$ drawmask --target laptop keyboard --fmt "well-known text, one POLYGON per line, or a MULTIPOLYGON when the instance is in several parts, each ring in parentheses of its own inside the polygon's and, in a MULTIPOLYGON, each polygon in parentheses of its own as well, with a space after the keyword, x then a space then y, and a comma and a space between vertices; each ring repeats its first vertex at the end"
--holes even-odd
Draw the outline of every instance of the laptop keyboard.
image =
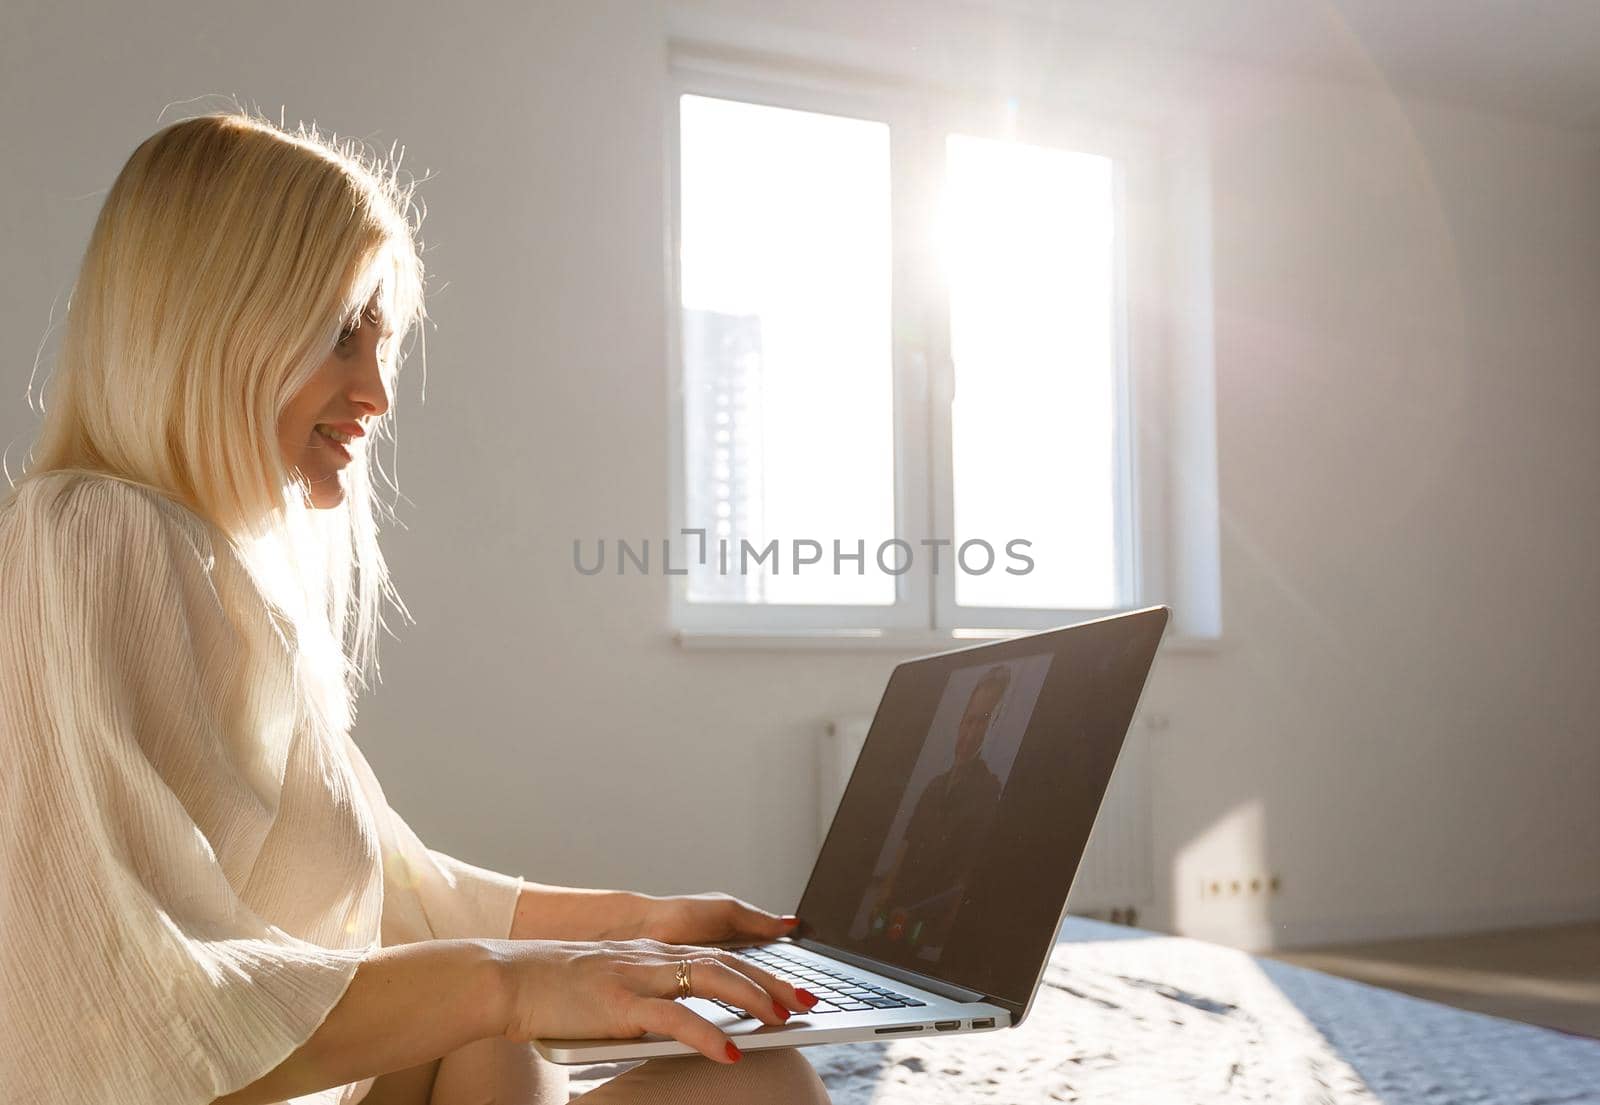
MULTIPOLYGON (((737 954, 772 973, 800 985, 819 999, 806 1015, 846 1011, 856 1012, 880 1009, 926 1006, 925 1002, 868 982, 849 973, 847 969, 826 967, 816 960, 799 956, 788 950, 784 944, 736 949, 737 954)), ((744 1016, 744 1011, 717 999, 709 999, 726 1010, 744 1016)))

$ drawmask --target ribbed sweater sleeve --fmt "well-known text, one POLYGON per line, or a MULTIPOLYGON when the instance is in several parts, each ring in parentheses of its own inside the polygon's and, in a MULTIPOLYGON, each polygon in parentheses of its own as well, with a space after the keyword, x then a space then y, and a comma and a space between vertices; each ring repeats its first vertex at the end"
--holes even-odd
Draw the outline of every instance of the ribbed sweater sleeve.
MULTIPOLYGON (((203 1105, 269 1072, 312 1034, 342 995, 360 961, 378 942, 383 899, 379 828, 339 736, 320 733, 297 707, 293 669, 237 563, 220 555, 195 519, 150 492, 117 480, 50 475, 26 481, 0 510, 0 920, 0 1100, 9 1105, 110 1102, 126 1105, 203 1105)), ((503 892, 485 915, 504 912, 503 892)))

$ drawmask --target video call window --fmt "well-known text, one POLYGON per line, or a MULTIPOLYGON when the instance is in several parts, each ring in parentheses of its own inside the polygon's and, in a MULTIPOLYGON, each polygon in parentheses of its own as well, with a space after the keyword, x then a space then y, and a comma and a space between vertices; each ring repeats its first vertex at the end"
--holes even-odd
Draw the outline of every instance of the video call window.
POLYGON ((910 949, 918 959, 937 962, 966 899, 967 887, 986 842, 1053 657, 1049 652, 957 669, 949 676, 921 752, 910 774, 870 880, 850 928, 850 938, 864 943, 864 950, 910 949))

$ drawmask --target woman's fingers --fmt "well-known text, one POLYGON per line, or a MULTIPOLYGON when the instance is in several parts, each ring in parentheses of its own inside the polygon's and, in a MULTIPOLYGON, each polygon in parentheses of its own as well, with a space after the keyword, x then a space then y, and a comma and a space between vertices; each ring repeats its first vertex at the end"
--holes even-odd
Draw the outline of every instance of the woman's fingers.
POLYGON ((730 952, 721 952, 718 959, 731 969, 743 974, 772 995, 775 1000, 793 1012, 806 1012, 816 1003, 815 997, 750 961, 730 952))
POLYGON ((665 946, 664 950, 669 953, 698 961, 698 957, 710 957, 732 970, 744 975, 769 993, 775 1002, 793 1012, 805 1012, 817 1003, 814 996, 731 951, 690 946, 665 946))
MULTIPOLYGON (((690 974, 693 996, 717 999, 744 1010, 752 1016, 768 1024, 783 1024, 790 1018, 790 1010, 782 1004, 782 996, 766 989, 752 978, 728 965, 719 957, 709 954, 704 957, 691 960, 690 974)), ((674 964, 672 985, 676 987, 676 968, 674 964)))
POLYGON ((731 935, 735 937, 755 937, 774 939, 788 934, 799 924, 796 917, 774 915, 737 899, 730 899, 728 924, 731 935))
POLYGON ((637 1020, 640 1027, 645 1030, 676 1039, 716 1062, 727 1064, 737 1060, 740 1053, 730 1039, 713 1024, 676 1001, 654 998, 642 998, 637 1020))

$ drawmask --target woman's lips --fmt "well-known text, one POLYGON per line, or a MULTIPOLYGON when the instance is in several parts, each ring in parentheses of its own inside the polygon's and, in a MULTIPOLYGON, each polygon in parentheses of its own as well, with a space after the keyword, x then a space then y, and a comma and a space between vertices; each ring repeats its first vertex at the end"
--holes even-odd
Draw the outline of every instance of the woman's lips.
POLYGON ((354 458, 345 445, 324 434, 319 430, 313 430, 314 434, 322 444, 336 452, 343 462, 347 463, 354 458))

